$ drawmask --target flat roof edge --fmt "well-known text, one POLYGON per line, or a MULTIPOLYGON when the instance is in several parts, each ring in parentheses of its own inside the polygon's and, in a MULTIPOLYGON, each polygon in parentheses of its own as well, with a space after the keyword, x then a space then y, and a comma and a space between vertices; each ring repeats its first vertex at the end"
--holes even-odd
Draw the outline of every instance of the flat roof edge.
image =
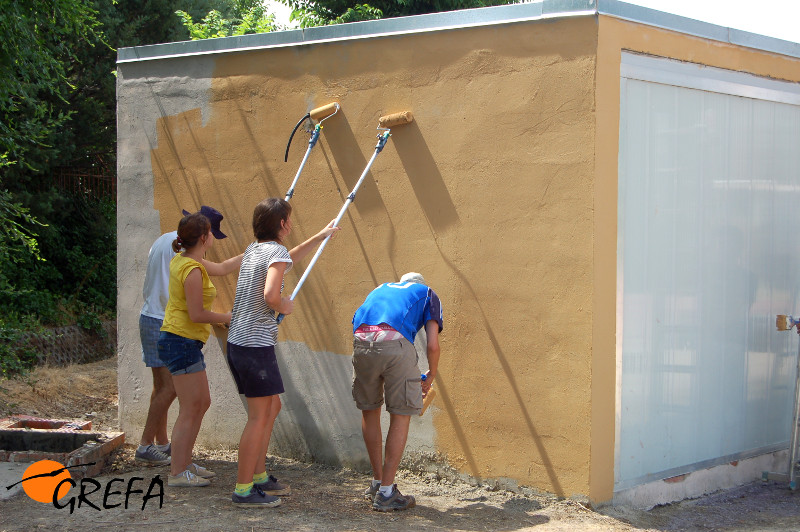
POLYGON ((533 2, 394 18, 249 35, 131 47, 118 49, 118 64, 122 63, 218 53, 249 51, 259 49, 315 44, 343 40, 381 37, 393 35, 445 30, 540 19, 596 14, 596 0, 541 0, 533 2))
POLYGON ((538 0, 533 2, 352 23, 223 38, 188 41, 122 48, 118 50, 117 64, 223 53, 242 52, 263 49, 318 44, 329 42, 390 36, 547 19, 552 19, 600 14, 694 36, 792 57, 800 58, 800 44, 721 26, 626 3, 619 0, 538 0))
POLYGON ((800 58, 800 44, 780 39, 726 27, 685 17, 626 3, 619 0, 596 0, 598 13, 626 20, 694 36, 793 57, 800 58))

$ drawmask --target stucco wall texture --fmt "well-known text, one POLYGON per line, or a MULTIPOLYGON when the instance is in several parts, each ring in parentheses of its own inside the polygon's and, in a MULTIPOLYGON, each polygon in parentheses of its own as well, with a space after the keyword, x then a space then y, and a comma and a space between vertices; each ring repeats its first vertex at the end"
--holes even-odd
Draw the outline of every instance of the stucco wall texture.
MULTIPOLYGON (((366 456, 358 429, 359 415, 349 395, 352 313, 371 289, 410 270, 422 272, 443 301, 445 320, 437 397, 427 427, 418 427, 426 437, 410 444, 409 452, 424 451, 467 474, 482 478, 502 478, 565 495, 588 492, 592 274, 592 181, 594 162, 594 87, 597 20, 589 18, 571 21, 545 21, 246 52, 120 66, 120 325, 120 406, 123 428, 138 435, 147 407, 149 380, 141 365, 136 328, 147 249, 159 233, 175 229, 182 210, 209 204, 225 213, 223 229, 230 237, 215 244, 210 259, 222 259, 242 251, 251 240, 252 207, 265 196, 284 196, 307 145, 302 135, 294 140, 288 164, 282 161, 286 140, 295 122, 308 110, 338 100, 343 111, 324 123, 323 133, 295 190, 292 245, 302 241, 333 219, 373 152, 378 116, 404 110, 414 112, 414 123, 396 128, 341 224, 343 230, 329 245, 297 298, 295 313, 281 325, 279 350, 289 386, 302 385, 310 396, 288 393, 276 433, 277 445, 307 447, 311 457, 357 463, 366 456), (335 435, 328 416, 337 418, 355 434, 335 435), (303 425, 298 429, 285 424, 285 412, 303 425), (308 388, 302 383, 315 380, 326 386, 308 388), (328 443, 343 452, 325 454, 328 443)), ((225 331, 217 330, 205 350, 214 405, 206 416, 200 441, 237 444, 244 416, 222 358, 225 331)), ((219 311, 232 307, 236 275, 216 280, 219 311)), ((308 260, 287 275, 287 290, 293 289, 308 260)))

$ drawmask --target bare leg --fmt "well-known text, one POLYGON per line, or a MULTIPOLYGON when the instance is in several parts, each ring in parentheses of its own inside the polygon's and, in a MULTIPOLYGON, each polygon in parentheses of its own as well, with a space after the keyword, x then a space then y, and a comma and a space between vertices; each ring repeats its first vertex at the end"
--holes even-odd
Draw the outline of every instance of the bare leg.
POLYGON ((410 415, 390 414, 390 426, 387 435, 385 452, 386 456, 383 466, 381 482, 381 486, 390 486, 394 483, 396 472, 400 462, 406 444, 410 423, 410 415))
POLYGON ((268 415, 267 422, 263 430, 258 459, 255 464, 253 475, 260 474, 266 472, 266 458, 273 428, 276 419, 281 409, 282 405, 281 400, 279 395, 270 396, 272 401, 268 415))
POLYGON ((267 425, 270 424, 270 418, 274 396, 265 396, 267 397, 247 398, 248 408, 248 419, 240 439, 238 464, 237 483, 242 484, 252 482, 254 469, 264 468, 263 459, 260 467, 258 464, 267 425))
POLYGON ((370 462, 373 472, 373 478, 381 481, 383 469, 381 418, 381 408, 370 410, 362 410, 362 433, 369 457, 370 462))
POLYGON ((177 398, 171 375, 166 367, 152 367, 153 379, 153 390, 151 395, 149 408, 140 444, 145 446, 154 443, 165 444, 169 442, 167 431, 167 423, 168 411, 172 403, 177 398))
POLYGON ((171 475, 177 475, 185 471, 191 462, 192 450, 205 413, 210 405, 210 394, 205 370, 200 372, 172 376, 179 403, 179 413, 172 431, 172 450, 171 475))

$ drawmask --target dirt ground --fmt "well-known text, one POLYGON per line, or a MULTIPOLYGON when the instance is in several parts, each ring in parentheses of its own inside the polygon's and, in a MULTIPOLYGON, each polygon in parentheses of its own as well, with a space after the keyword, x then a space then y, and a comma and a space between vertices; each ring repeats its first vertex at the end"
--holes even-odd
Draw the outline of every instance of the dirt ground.
MULTIPOLYGON (((524 490, 518 493, 440 479, 436 475, 399 471, 398 482, 402 492, 416 495, 417 507, 408 511, 383 514, 371 511, 369 503, 360 497, 371 477, 361 472, 269 457, 269 471, 293 488, 278 509, 234 508, 229 500, 236 477, 236 451, 231 449, 197 449, 196 461, 218 473, 210 487, 194 489, 171 489, 165 486, 162 506, 157 497, 149 500, 142 510, 142 494, 131 495, 129 508, 124 509, 124 492, 130 478, 138 477, 132 488, 145 491, 156 476, 166 480, 167 468, 142 468, 133 461, 134 446, 127 445, 115 454, 113 462, 97 480, 103 488, 86 498, 102 509, 98 511, 85 504, 72 512, 34 501, 23 494, 0 503, 0 531, 44 529, 75 530, 97 529, 194 531, 215 530, 442 530, 629 531, 633 530, 660 531, 685 530, 722 531, 800 531, 800 493, 789 490, 785 484, 758 482, 691 501, 659 507, 647 512, 607 507, 594 510, 579 502, 524 490), (104 509, 102 493, 107 486, 112 493, 107 501, 108 507, 123 502, 119 507, 104 509), (125 481, 110 483, 114 478, 125 481)), ((18 413, 55 418, 93 418, 94 428, 116 430, 116 359, 65 368, 39 368, 28 382, 0 382, 0 414, 18 413)), ((77 488, 69 496, 78 498, 77 488)))

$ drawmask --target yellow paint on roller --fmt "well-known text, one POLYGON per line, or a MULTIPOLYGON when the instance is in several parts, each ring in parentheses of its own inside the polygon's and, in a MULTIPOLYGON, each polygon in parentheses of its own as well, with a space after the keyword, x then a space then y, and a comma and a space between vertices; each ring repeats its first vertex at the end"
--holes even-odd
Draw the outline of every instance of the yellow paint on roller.
POLYGON ((402 125, 410 123, 413 121, 413 114, 409 111, 404 111, 402 112, 396 113, 380 117, 379 120, 379 127, 384 128, 390 128, 397 125, 402 125))
POLYGON ((338 102, 334 102, 314 109, 309 112, 310 117, 314 120, 319 121, 328 117, 338 111, 340 107, 338 102))

